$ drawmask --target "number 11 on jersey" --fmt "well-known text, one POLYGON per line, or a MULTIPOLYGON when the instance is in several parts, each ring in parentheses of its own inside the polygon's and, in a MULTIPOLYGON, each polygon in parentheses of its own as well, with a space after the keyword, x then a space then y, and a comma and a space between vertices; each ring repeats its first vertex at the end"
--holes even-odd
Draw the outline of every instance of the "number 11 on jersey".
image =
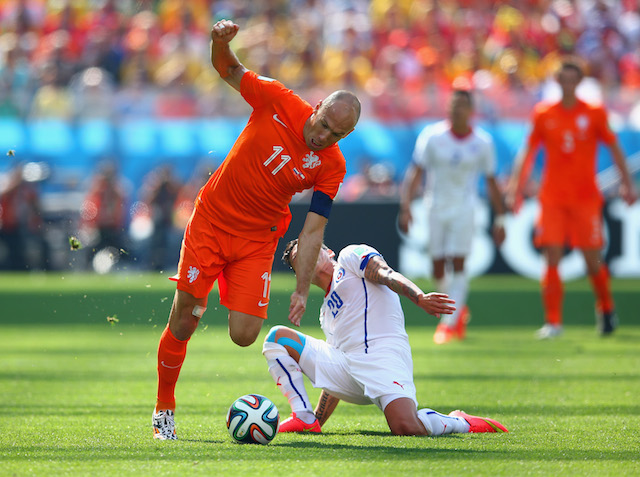
POLYGON ((284 166, 287 162, 291 160, 291 156, 283 154, 281 154, 284 150, 283 146, 274 145, 273 147, 274 153, 262 164, 267 167, 274 159, 280 155, 281 162, 276 168, 271 171, 272 175, 276 175, 284 166))

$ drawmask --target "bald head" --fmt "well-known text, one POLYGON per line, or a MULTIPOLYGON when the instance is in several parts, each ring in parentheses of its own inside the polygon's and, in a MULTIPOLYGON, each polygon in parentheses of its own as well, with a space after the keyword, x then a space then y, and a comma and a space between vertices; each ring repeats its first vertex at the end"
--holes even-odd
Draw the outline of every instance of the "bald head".
POLYGON ((303 131, 304 138, 309 148, 316 151, 324 149, 334 144, 348 135, 355 127, 360 117, 361 105, 357 97, 349 91, 341 90, 334 92, 317 104, 312 114, 305 124, 303 131))
POLYGON ((341 113, 351 118, 353 122, 351 129, 353 129, 357 123, 359 119, 361 111, 361 105, 356 95, 349 91, 343 90, 339 90, 332 93, 322 102, 328 108, 335 109, 336 113, 341 113))

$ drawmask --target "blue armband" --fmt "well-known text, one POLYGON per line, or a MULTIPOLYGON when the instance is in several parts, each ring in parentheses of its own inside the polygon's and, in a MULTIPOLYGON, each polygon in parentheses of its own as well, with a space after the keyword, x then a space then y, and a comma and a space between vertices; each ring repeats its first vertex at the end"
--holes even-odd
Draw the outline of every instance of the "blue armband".
POLYGON ((315 190, 313 193, 309 210, 328 219, 329 217, 333 201, 328 195, 321 191, 315 190))

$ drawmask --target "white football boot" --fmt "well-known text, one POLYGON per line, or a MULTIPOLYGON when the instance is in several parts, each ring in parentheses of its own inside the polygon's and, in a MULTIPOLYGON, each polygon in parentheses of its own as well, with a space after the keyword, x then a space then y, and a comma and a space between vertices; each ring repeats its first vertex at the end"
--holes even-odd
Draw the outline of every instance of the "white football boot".
POLYGON ((175 429, 174 411, 170 410, 154 412, 152 417, 153 429, 153 436, 155 439, 166 440, 177 440, 177 437, 175 429))
POLYGON ((561 325, 555 325, 546 323, 543 327, 536 331, 536 338, 541 340, 552 339, 558 337, 563 334, 563 329, 561 325))

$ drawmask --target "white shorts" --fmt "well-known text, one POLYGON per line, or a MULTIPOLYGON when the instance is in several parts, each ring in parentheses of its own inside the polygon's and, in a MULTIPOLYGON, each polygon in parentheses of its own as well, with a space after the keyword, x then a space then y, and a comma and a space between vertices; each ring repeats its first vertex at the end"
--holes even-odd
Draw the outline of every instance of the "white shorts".
POLYGON ((429 221, 429 254, 432 259, 439 259, 447 257, 464 257, 470 254, 474 231, 474 214, 473 207, 463 207, 454 211, 450 210, 445 214, 434 208, 430 210, 428 215, 429 221))
POLYGON ((375 352, 346 354, 322 340, 306 335, 306 342, 299 363, 302 371, 310 380, 314 388, 322 388, 332 395, 347 402, 360 405, 375 404, 383 411, 387 404, 396 399, 405 397, 413 400, 417 407, 416 391, 413 379, 413 367, 411 353, 408 346, 391 349, 376 350, 375 352))

